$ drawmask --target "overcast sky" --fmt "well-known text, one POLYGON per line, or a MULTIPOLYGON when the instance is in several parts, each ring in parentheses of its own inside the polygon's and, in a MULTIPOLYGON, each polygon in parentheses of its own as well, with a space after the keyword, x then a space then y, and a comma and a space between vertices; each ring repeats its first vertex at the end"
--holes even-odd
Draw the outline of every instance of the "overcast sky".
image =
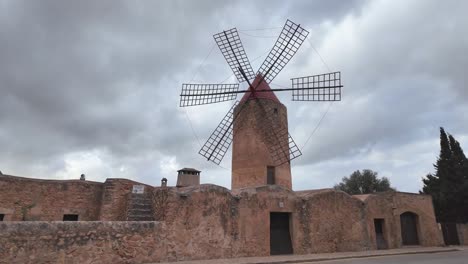
POLYGON ((290 93, 277 94, 288 108, 290 133, 304 154, 292 162, 293 188, 297 190, 330 187, 357 169, 372 169, 387 177, 398 190, 416 192, 421 188, 421 177, 431 172, 439 151, 439 127, 443 126, 468 150, 468 28, 468 1, 390 0, 382 1, 214 1, 38 1, 0 0, 0 169, 4 174, 51 179, 77 179, 84 172, 89 180, 103 181, 107 178, 126 178, 158 186, 162 177, 167 177, 171 186, 175 184, 176 170, 182 167, 194 167, 202 171, 202 182, 230 187, 231 154, 225 157, 220 167, 208 162, 197 151, 231 106, 232 102, 188 108, 178 108, 181 85, 190 81, 202 83, 235 82, 230 69, 215 44, 212 35, 236 26, 255 71, 260 66, 288 18, 310 31, 309 37, 293 59, 271 84, 272 88, 290 85, 290 78, 324 73, 330 71, 341 71, 344 86, 342 102, 292 102, 290 93))

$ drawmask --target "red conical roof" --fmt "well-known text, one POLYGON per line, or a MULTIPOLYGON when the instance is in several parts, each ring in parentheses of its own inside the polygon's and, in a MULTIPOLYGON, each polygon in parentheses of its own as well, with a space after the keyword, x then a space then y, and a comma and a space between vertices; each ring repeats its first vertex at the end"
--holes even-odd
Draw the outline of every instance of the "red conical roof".
POLYGON ((256 98, 273 100, 274 101, 280 103, 279 99, 278 99, 265 80, 261 81, 263 79, 261 75, 262 74, 258 74, 252 84, 252 87, 256 90, 252 93, 249 88, 249 90, 245 93, 240 102, 241 103, 248 101, 246 100, 256 99, 256 98))

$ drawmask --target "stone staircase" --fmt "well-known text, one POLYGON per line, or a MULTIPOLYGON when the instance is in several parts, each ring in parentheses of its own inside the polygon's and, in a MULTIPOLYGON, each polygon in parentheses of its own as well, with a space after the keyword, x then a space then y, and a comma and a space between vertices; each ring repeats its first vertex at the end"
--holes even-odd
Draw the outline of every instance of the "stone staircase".
POLYGON ((129 196, 127 214, 127 221, 154 221, 154 217, 152 204, 152 200, 148 194, 141 194, 131 193, 129 196))

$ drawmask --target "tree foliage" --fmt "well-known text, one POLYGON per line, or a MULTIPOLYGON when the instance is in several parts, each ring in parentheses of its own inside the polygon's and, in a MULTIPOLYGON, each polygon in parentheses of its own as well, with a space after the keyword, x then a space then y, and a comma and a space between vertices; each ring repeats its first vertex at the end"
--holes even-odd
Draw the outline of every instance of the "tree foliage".
POLYGON ((458 141, 452 135, 448 135, 443 128, 440 128, 440 153, 435 165, 435 174, 428 174, 423 180, 424 185, 421 193, 428 194, 432 196, 436 217, 439 222, 468 222, 468 161, 458 141))
POLYGON ((334 186, 335 189, 343 191, 351 195, 360 194, 367 194, 376 192, 391 191, 396 190, 390 186, 390 182, 387 177, 378 178, 378 173, 371 170, 366 169, 362 171, 362 172, 358 170, 353 172, 349 177, 343 177, 341 183, 334 186))

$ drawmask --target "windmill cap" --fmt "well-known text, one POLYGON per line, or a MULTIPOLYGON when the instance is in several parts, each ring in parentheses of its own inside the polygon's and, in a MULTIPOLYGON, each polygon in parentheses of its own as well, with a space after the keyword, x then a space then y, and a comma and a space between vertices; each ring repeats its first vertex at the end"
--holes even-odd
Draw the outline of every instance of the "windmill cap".
POLYGON ((280 101, 279 100, 271 89, 268 83, 264 80, 262 75, 258 74, 254 80, 251 87, 255 88, 255 92, 251 93, 250 89, 245 93, 240 102, 241 103, 248 101, 246 100, 257 99, 266 99, 274 101, 280 103, 280 101))

